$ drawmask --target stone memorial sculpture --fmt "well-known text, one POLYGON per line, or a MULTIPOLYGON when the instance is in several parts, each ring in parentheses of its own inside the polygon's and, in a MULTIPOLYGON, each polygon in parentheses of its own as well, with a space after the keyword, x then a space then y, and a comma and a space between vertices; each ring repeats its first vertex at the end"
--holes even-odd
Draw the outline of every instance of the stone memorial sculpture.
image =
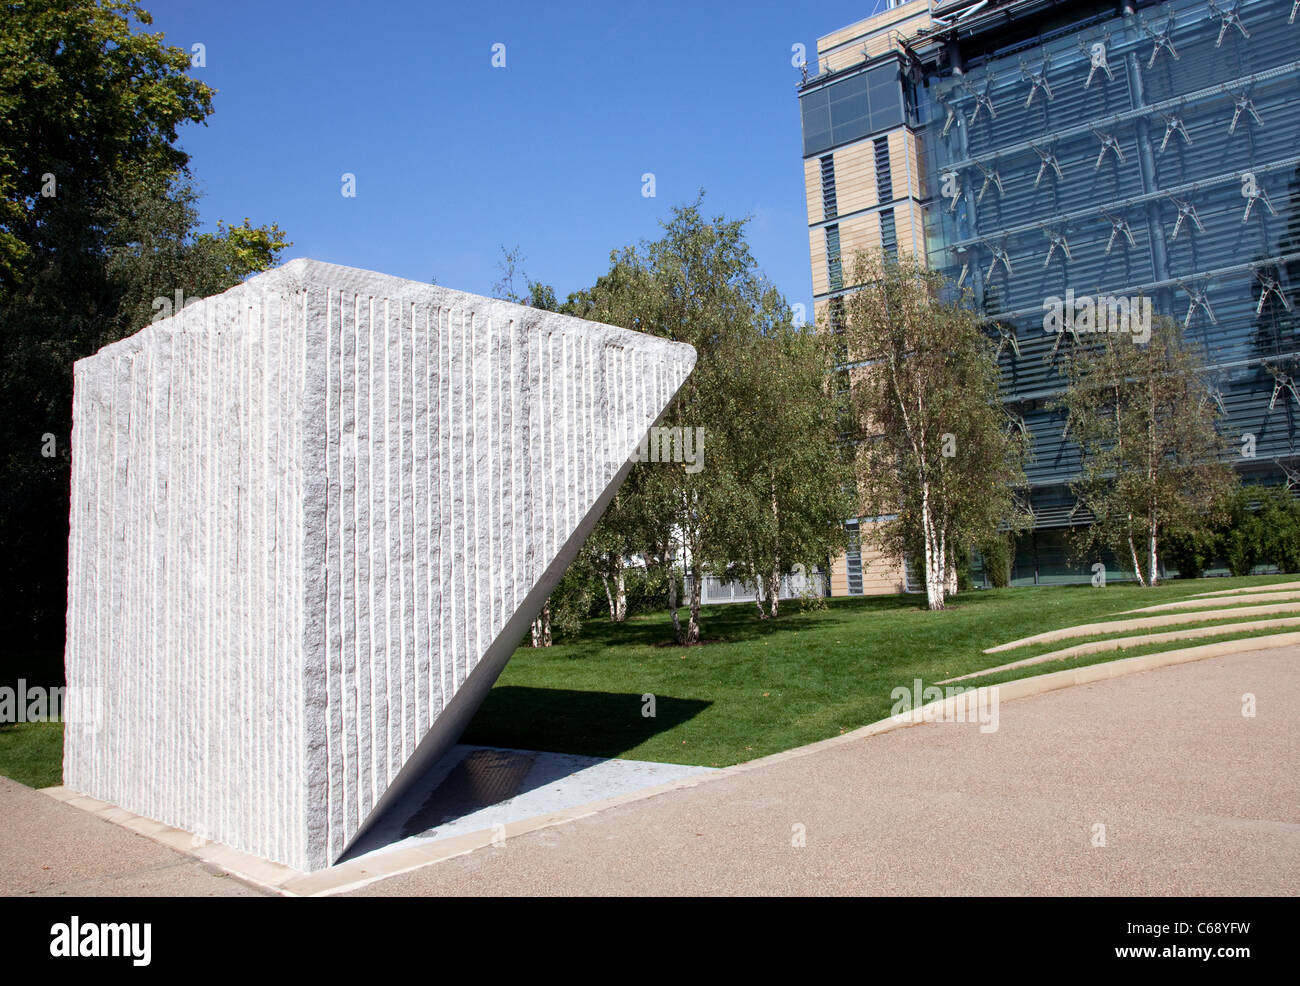
POLYGON ((385 275, 298 259, 157 322, 75 364, 66 663, 69 696, 94 709, 95 728, 68 728, 63 773, 67 787, 220 843, 305 871, 332 865, 367 826, 455 742, 631 467, 630 458, 694 367, 693 348, 661 338, 385 275))

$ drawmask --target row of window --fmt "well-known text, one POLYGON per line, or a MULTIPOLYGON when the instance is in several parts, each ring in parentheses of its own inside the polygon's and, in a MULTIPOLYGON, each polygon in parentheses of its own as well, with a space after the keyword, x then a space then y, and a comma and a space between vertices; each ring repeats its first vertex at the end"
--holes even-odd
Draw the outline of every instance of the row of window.
MULTIPOLYGON (((889 145, 886 137, 873 140, 873 147, 878 198, 881 203, 894 201, 889 145)), ((844 286, 839 224, 835 223, 824 227, 829 290, 833 291, 842 290, 844 286)), ((831 219, 838 217, 833 156, 825 155, 820 161, 824 218, 831 219)), ((897 242, 894 209, 887 208, 880 211, 881 249, 888 254, 897 255, 897 242)))

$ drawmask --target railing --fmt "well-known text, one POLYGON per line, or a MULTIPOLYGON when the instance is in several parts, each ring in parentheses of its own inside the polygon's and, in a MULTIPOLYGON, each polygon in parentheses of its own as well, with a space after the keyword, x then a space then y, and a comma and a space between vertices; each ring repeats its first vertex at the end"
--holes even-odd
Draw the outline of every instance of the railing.
MULTIPOLYGON (((705 576, 701 588, 701 604, 722 604, 755 601, 759 596, 754 586, 739 580, 727 580, 714 576, 705 576)), ((829 592, 827 579, 823 573, 789 574, 781 577, 778 599, 796 599, 809 596, 828 596, 829 592)), ((684 578, 684 594, 689 598, 691 583, 690 575, 684 578)))

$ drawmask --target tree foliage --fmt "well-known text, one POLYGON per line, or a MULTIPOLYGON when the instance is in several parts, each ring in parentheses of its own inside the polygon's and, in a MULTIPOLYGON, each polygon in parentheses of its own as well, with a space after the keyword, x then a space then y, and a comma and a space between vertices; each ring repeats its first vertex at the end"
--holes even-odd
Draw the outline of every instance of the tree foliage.
POLYGON ((1063 364, 1068 387, 1058 405, 1067 412, 1069 433, 1081 450, 1081 471, 1071 490, 1096 518, 1093 524, 1075 530, 1074 545, 1079 554, 1108 549, 1131 564, 1142 585, 1157 584, 1162 536, 1166 529, 1176 529, 1193 565, 1198 555, 1195 543, 1213 519, 1213 509, 1237 481, 1224 460, 1228 451, 1217 429, 1219 413, 1203 375, 1204 355, 1201 347, 1185 337, 1181 326, 1165 316, 1153 318, 1150 339, 1142 344, 1126 333, 1103 333, 1068 350, 1063 364))
POLYGON ((179 126, 202 122, 212 110, 212 89, 187 75, 190 53, 165 44, 161 34, 139 31, 151 18, 138 5, 117 0, 7 3, 0 47, 0 364, 0 467, 7 505, 0 517, 6 595, 0 613, 18 648, 55 655, 61 650, 65 604, 72 363, 106 344, 138 330, 155 316, 154 298, 200 297, 226 289, 251 273, 271 266, 288 243, 277 226, 219 225, 215 233, 200 234, 186 155, 175 143, 179 126))
POLYGON ((976 313, 960 300, 944 300, 945 279, 913 259, 863 254, 854 259, 853 280, 859 287, 847 298, 843 345, 850 368, 853 415, 860 428, 859 457, 863 515, 887 519, 875 525, 877 539, 888 555, 899 559, 919 549, 929 609, 943 609, 945 597, 956 590, 958 553, 1005 530, 1022 526, 1025 514, 1017 492, 1023 490, 1026 447, 1022 433, 1014 428, 1001 402, 995 353, 976 313))
POLYGON ((674 209, 659 239, 611 253, 609 270, 590 288, 571 295, 564 309, 575 315, 689 343, 697 350, 697 366, 663 416, 659 427, 694 430, 703 451, 699 468, 684 462, 638 462, 589 544, 593 563, 605 579, 619 579, 624 559, 635 556, 667 576, 670 615, 679 643, 699 641, 702 582, 706 576, 731 574, 761 585, 768 599, 764 617, 777 614, 775 584, 783 573, 820 564, 843 542, 844 485, 851 475, 838 453, 826 387, 827 353, 811 332, 794 326, 791 309, 760 273, 745 240, 745 221, 705 215, 699 200, 674 209), (687 574, 686 620, 681 619, 675 571, 687 574))

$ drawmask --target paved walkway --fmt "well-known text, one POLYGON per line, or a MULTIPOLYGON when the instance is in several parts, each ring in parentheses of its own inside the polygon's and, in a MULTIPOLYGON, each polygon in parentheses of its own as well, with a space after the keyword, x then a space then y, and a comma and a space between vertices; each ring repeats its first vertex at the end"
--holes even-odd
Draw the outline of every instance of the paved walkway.
POLYGON ((880 735, 630 804, 362 888, 361 894, 1300 894, 1300 647, 1209 659, 1048 693, 1000 705, 998 732, 982 734, 976 725, 930 723, 880 735), (1242 694, 1256 695, 1257 716, 1242 717, 1242 694), (1096 824, 1105 825, 1105 848, 1090 845, 1096 824), (804 825, 806 847, 792 847, 794 825, 804 825))
POLYGON ((224 874, 195 859, 82 810, 64 804, 4 777, 0 777, 0 895, 98 896, 202 896, 257 895, 263 892, 224 874))
MULTIPOLYGON (((362 888, 359 894, 422 895, 469 894, 1300 894, 1300 647, 1203 660, 1002 703, 997 732, 980 733, 978 725, 932 723, 895 731, 731 774, 529 834, 362 888), (1244 693, 1255 695, 1257 715, 1242 716, 1244 693), (1100 824, 1106 845, 1092 845, 1100 824), (792 845, 801 830, 807 845, 792 845)), ((256 892, 182 854, 0 778, 0 892, 209 894, 256 892)))

